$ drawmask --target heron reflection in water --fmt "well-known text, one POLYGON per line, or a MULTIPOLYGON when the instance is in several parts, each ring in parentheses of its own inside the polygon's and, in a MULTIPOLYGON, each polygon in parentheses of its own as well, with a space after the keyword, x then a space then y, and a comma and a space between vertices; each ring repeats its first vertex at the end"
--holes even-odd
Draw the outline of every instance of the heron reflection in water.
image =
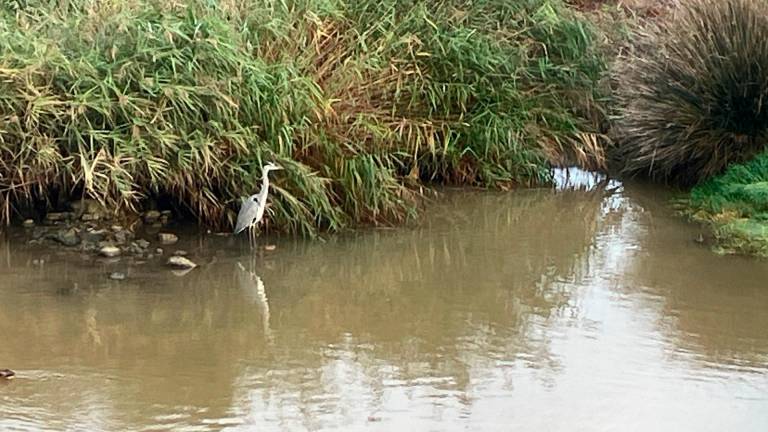
POLYGON ((270 325, 270 312, 268 300, 264 284, 261 278, 253 271, 254 263, 252 262, 250 266, 251 270, 247 269, 239 262, 237 262, 238 272, 237 270, 238 284, 244 292, 246 297, 250 303, 256 305, 262 317, 262 324, 265 337, 271 345, 273 337, 270 325))

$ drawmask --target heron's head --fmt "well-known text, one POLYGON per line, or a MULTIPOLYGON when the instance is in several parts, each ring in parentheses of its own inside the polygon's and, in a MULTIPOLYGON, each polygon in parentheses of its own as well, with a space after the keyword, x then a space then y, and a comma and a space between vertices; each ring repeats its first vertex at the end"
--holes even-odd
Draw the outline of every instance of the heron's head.
POLYGON ((264 172, 267 172, 273 170, 279 170, 284 169, 272 162, 268 162, 263 168, 264 172))

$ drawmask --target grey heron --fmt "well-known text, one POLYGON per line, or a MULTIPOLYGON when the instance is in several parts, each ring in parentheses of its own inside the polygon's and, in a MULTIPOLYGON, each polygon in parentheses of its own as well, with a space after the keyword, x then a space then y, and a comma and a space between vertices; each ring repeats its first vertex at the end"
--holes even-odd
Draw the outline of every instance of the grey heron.
POLYGON ((283 168, 271 162, 262 167, 262 188, 258 193, 247 198, 242 204, 238 215, 234 234, 238 234, 247 228, 252 229, 262 220, 266 205, 269 188, 269 182, 268 173, 273 170, 279 170, 283 168))

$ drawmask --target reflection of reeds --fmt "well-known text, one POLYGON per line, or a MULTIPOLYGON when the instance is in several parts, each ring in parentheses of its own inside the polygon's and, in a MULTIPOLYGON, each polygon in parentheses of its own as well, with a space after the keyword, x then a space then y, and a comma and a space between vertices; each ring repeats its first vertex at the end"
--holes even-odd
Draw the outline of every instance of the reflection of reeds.
POLYGON ((257 190, 261 164, 273 159, 286 169, 275 179, 272 227, 307 233, 357 222, 398 222, 414 211, 415 195, 406 185, 419 180, 467 184, 534 184, 548 180, 547 162, 573 159, 584 164, 599 165, 603 155, 590 117, 603 64, 592 27, 558 0, 405 2, 392 0, 271 2, 266 0, 161 2, 152 1, 33 0, 0 5, 0 214, 7 219, 12 210, 32 201, 55 201, 84 193, 118 210, 140 207, 147 196, 178 204, 209 225, 226 225, 241 198, 257 190))

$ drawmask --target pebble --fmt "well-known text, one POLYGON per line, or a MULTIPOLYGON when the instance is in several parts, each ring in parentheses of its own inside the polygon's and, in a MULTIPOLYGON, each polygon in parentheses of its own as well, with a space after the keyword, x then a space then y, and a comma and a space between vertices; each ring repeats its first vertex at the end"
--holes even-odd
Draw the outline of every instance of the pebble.
POLYGON ((276 245, 266 245, 264 248, 265 250, 270 251, 274 251, 276 249, 276 245))
POLYGON ((109 275, 109 277, 110 279, 115 280, 124 280, 126 277, 127 276, 123 273, 119 272, 114 272, 109 275))
POLYGON ((67 218, 68 214, 69 213, 59 212, 50 212, 52 213, 47 213, 45 217, 46 220, 52 222, 58 222, 63 221, 67 218))
POLYGON ((161 243, 167 245, 176 243, 178 241, 178 237, 174 234, 170 233, 159 233, 158 235, 158 239, 161 243))
POLYGON ((30 228, 35 226, 35 223, 33 219, 27 219, 23 221, 23 226, 26 228, 30 228))
POLYGON ((120 249, 114 246, 104 246, 99 250, 99 254, 106 257, 115 257, 120 255, 121 251, 120 249))
POLYGON ((156 248, 155 251, 156 254, 161 255, 163 254, 164 250, 161 248, 156 248))
POLYGON ((144 249, 148 248, 150 246, 150 242, 144 239, 139 239, 135 242, 140 248, 144 249))
POLYGON ((177 250, 172 254, 175 256, 184 256, 188 255, 188 252, 185 250, 177 250))
POLYGON ((181 256, 173 256, 168 259, 167 263, 168 265, 176 268, 189 269, 197 267, 197 264, 186 258, 181 256))
POLYGON ((86 213, 81 216, 81 220, 84 221, 97 221, 99 220, 99 216, 98 214, 86 213))
POLYGON ((133 254, 140 255, 144 252, 145 249, 141 247, 136 243, 138 242, 132 242, 129 247, 129 251, 133 254))
POLYGON ((133 234, 127 231, 123 230, 119 231, 118 231, 114 233, 115 240, 119 243, 125 243, 129 241, 129 240, 133 238, 133 234))
POLYGON ((147 211, 144 215, 144 219, 145 223, 150 224, 154 223, 155 222, 160 218, 161 214, 159 211, 153 210, 149 210, 151 211, 147 211))

